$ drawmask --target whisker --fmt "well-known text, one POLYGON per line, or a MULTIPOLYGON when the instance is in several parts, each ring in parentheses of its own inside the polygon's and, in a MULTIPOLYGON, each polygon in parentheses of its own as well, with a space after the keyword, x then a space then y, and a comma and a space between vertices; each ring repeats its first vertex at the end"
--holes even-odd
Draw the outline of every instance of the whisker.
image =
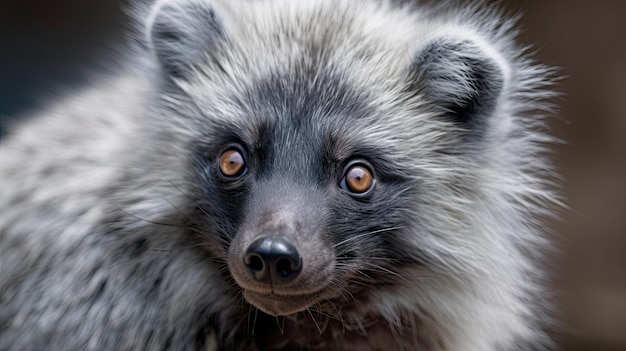
POLYGON ((351 241, 357 240, 365 236, 372 235, 388 231, 401 229, 405 227, 406 226, 395 226, 397 227, 392 227, 380 229, 364 233, 354 236, 348 238, 338 243, 333 245, 333 248, 337 248, 339 246, 351 241))
POLYGON ((255 336, 254 335, 258 314, 258 309, 254 307, 254 306, 250 304, 250 308, 248 314, 248 329, 250 332, 250 337, 251 336, 255 336), (250 329, 250 325, 251 319, 250 320, 251 314, 251 310, 254 310, 254 316, 252 319, 252 327, 251 332, 250 329))
POLYGON ((335 311, 337 314, 337 318, 335 318, 335 319, 340 321, 342 326, 342 330, 344 334, 346 330, 345 326, 345 322, 341 313, 337 308, 335 304, 329 299, 327 299, 329 298, 325 299, 328 303, 335 311))
POLYGON ((285 317, 283 316, 276 316, 276 321, 281 334, 282 335, 284 335, 284 331, 285 317), (279 318, 282 318, 282 322, 279 321, 279 318))
POLYGON ((119 210, 128 215, 138 219, 145 222, 156 225, 166 226, 175 227, 185 227, 185 226, 178 224, 159 222, 155 221, 144 218, 140 216, 127 211, 118 205, 114 204, 117 208, 119 210))
POLYGON ((187 194, 176 184, 168 177, 162 172, 159 173, 173 186, 187 199, 192 201, 196 206, 204 215, 209 216, 209 215, 192 197, 187 194))
POLYGON ((306 311, 310 314, 312 320, 320 334, 321 335, 323 334, 322 330, 318 324, 309 308, 308 307, 306 311))
POLYGON ((181 215, 191 223, 193 224, 194 222, 194 220, 172 203, 168 198, 164 197, 161 197, 166 201, 181 215))

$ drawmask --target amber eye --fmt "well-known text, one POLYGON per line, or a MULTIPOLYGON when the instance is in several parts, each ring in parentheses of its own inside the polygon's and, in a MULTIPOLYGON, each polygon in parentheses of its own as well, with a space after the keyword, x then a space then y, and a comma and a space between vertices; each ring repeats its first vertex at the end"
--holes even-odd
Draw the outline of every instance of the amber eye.
POLYGON ((374 183, 374 178, 372 174, 368 168, 362 165, 354 165, 348 168, 341 183, 343 189, 354 194, 363 194, 370 190, 374 183))
POLYGON ((219 169, 222 175, 226 177, 231 178, 237 177, 243 175, 246 170, 246 165, 243 157, 241 153, 234 149, 229 149, 223 153, 220 157, 219 162, 219 169))

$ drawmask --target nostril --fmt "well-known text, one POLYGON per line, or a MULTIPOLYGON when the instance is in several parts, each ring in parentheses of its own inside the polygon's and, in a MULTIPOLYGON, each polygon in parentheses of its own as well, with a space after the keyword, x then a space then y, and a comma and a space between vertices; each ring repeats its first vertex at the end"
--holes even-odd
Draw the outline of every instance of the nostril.
POLYGON ((258 254, 254 253, 249 253, 249 254, 245 256, 245 263, 248 267, 250 269, 254 271, 261 271, 264 269, 264 265, 263 260, 258 254))
POLYGON ((276 263, 275 269, 279 276, 285 278, 290 276, 295 273, 299 271, 300 265, 299 259, 297 262, 291 259, 287 258, 280 258, 276 263))

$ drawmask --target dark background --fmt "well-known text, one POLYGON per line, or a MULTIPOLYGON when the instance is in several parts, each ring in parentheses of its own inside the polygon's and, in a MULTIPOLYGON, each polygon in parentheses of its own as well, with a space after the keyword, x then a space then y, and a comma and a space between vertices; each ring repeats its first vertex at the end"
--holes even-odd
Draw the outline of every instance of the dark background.
MULTIPOLYGON (((568 143, 557 147, 556 164, 565 178, 564 190, 570 210, 562 211, 563 222, 555 224, 557 241, 563 253, 553 259, 555 266, 554 288, 563 331, 556 334, 556 338, 566 351, 625 351, 626 345, 626 112, 626 0, 511 0, 500 4, 514 12, 523 11, 521 42, 535 45, 540 61, 561 67, 564 77, 559 88, 565 95, 555 101, 560 107, 560 117, 551 121, 555 134, 568 143)), ((14 116, 27 113, 67 87, 77 90, 95 76, 93 72, 105 72, 110 69, 118 48, 117 40, 128 25, 124 12, 120 11, 122 0, 50 0, 44 1, 22 0, 0 0, 0 125, 6 133, 7 122, 14 116)))

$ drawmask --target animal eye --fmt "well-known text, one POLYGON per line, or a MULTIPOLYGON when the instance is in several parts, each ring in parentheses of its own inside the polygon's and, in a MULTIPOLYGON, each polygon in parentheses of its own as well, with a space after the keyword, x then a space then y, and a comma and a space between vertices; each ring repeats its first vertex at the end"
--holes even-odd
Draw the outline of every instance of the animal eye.
POLYGON ((374 178, 371 171, 364 165, 357 164, 351 166, 347 169, 343 178, 341 182, 341 186, 344 190, 354 194, 360 195, 365 193, 369 191, 372 187, 374 183, 374 178))
POLYGON ((228 178, 235 178, 243 175, 247 169, 242 153, 235 149, 230 149, 221 154, 219 161, 219 167, 220 173, 224 176, 228 178))

